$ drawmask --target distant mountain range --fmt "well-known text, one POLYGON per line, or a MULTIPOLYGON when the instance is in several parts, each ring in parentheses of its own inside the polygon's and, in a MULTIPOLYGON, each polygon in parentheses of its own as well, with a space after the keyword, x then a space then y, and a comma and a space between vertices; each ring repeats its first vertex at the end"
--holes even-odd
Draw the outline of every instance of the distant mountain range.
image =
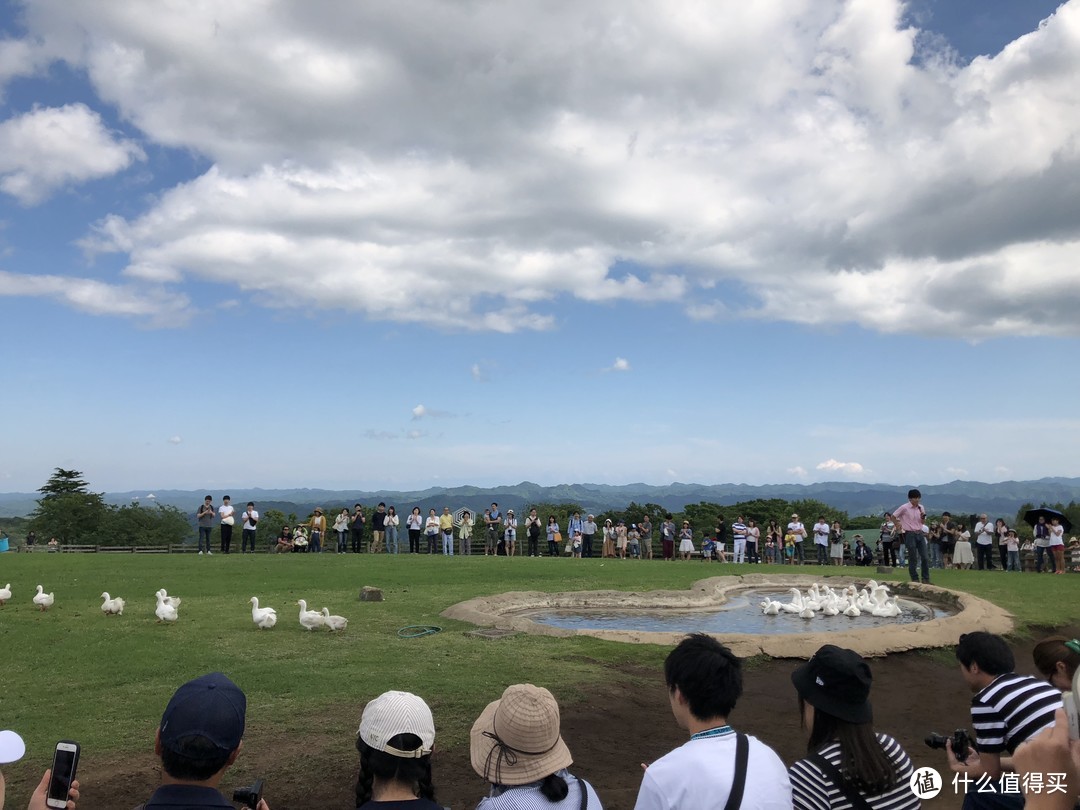
MULTIPOLYGON (((304 489, 234 489, 227 493, 215 492, 215 503, 220 503, 221 494, 230 494, 234 505, 242 506, 250 499, 262 510, 271 508, 306 516, 316 505, 332 511, 358 503, 373 505, 381 501, 398 506, 399 513, 418 505, 424 513, 430 508, 469 506, 478 511, 497 501, 502 509, 520 510, 531 503, 576 503, 584 510, 598 514, 607 509, 621 509, 631 502, 654 503, 673 511, 681 511, 685 505, 708 502, 726 505, 756 499, 816 499, 853 516, 877 514, 902 504, 906 499, 907 486, 840 482, 764 485, 729 484, 709 485, 675 483, 663 486, 639 484, 618 485, 570 484, 545 487, 529 482, 489 488, 466 486, 407 492, 304 489)), ((1045 478, 1033 481, 1011 481, 992 484, 957 480, 946 484, 919 486, 927 510, 936 513, 946 509, 960 515, 984 511, 995 516, 1013 516, 1024 502, 1037 505, 1080 501, 1080 478, 1045 478)), ((150 490, 104 494, 107 502, 120 505, 137 500, 143 504, 158 502, 194 512, 207 492, 202 490, 150 490)), ((29 515, 36 508, 37 493, 0 493, 0 517, 15 517, 29 515)))

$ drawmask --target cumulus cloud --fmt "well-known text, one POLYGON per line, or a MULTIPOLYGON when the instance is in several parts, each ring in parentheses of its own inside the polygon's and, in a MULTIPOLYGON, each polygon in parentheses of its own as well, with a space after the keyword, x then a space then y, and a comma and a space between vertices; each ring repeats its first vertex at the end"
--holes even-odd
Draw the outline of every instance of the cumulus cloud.
POLYGON ((189 316, 187 295, 151 287, 145 288, 135 285, 116 285, 94 279, 78 278, 53 275, 29 275, 10 273, 0 269, 0 296, 41 297, 63 302, 76 309, 90 314, 124 316, 144 319, 160 325, 175 325, 185 322, 189 316))
POLYGON ((629 361, 621 357, 616 357, 614 363, 603 371, 623 372, 630 371, 631 367, 629 361))
MULTIPOLYGON (((27 14, 28 42, 0 46, 0 77, 27 72, 47 53, 85 72, 97 94, 153 143, 205 156, 213 165, 205 173, 159 194, 141 214, 107 216, 85 240, 88 250, 118 253, 130 278, 167 284, 209 282, 238 287, 266 307, 305 305, 451 329, 507 332, 555 328, 558 300, 671 302, 695 318, 748 317, 977 338, 1005 334, 1079 334, 1080 274, 1073 272, 1080 241, 1080 63, 1080 0, 1069 0, 1042 26, 995 54, 958 67, 939 44, 902 22, 902 0, 794 0, 781 4, 623 2, 455 4, 424 0, 371 4, 334 0, 311 6, 276 0, 253 5, 101 3, 90 0, 38 0, 27 14), (407 305, 418 298, 443 302, 433 309, 407 305)), ((122 168, 140 155, 103 129, 84 107, 79 131, 97 147, 55 150, 58 160, 10 167, 1 186, 27 202, 54 188, 122 168)))
POLYGON ((805 478, 808 474, 807 470, 800 466, 796 466, 787 469, 787 473, 791 474, 797 478, 805 478))
POLYGON ((418 430, 414 429, 409 431, 406 435, 406 439, 412 440, 419 439, 427 436, 427 431, 418 430))
POLYGON ((427 410, 423 404, 419 404, 411 410, 413 420, 419 420, 423 418, 427 414, 427 410))
POLYGON ((470 373, 473 380, 477 382, 487 382, 487 376, 479 363, 474 363, 470 369, 470 373))
POLYGON ((99 114, 80 103, 57 108, 38 108, 0 123, 0 189, 28 205, 39 203, 55 190, 65 186, 112 175, 128 167, 133 161, 145 159, 142 149, 132 141, 117 138, 105 128, 99 114))
POLYGON ((181 436, 175 435, 168 439, 168 443, 175 445, 181 444, 183 440, 181 436))
POLYGON ((863 465, 857 462, 843 462, 831 458, 816 465, 816 469, 828 472, 837 472, 849 475, 862 475, 865 471, 863 465))

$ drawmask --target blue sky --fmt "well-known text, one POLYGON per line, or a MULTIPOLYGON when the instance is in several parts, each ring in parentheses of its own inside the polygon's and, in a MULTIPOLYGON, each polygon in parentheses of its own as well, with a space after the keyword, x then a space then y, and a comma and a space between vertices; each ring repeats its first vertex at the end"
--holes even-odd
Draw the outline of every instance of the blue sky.
POLYGON ((36 490, 55 466, 80 468, 97 490, 235 487, 415 488, 457 484, 877 481, 908 484, 1075 475, 1080 433, 1075 415, 1080 187, 1080 3, 808 0, 767 8, 665 3, 515 4, 515 11, 413 0, 382 6, 347 2, 204 5, 43 0, 0 3, 0 424, 0 491, 36 490))

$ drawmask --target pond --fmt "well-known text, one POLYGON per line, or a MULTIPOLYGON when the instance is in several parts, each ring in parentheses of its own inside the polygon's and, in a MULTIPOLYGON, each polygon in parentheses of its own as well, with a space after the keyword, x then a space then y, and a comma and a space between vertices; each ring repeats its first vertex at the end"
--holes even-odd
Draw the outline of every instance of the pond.
POLYGON ((954 611, 939 604, 903 598, 898 601, 902 614, 889 618, 864 613, 858 617, 818 615, 810 620, 793 613, 764 615, 759 604, 765 599, 787 602, 792 597, 789 590, 763 589, 749 589, 730 594, 729 599, 723 606, 697 610, 675 609, 626 609, 606 608, 548 609, 523 611, 516 614, 541 624, 571 630, 619 630, 682 633, 736 633, 769 635, 842 632, 903 624, 910 624, 955 615, 954 611))

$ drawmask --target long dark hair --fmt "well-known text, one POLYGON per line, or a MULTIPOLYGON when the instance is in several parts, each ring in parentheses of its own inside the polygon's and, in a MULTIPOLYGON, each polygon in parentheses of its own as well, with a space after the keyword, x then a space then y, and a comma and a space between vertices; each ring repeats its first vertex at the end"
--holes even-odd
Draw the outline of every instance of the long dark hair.
MULTIPOLYGON (((358 736, 356 746, 360 754, 360 770, 356 787, 356 808, 372 799, 373 779, 377 777, 382 781, 392 781, 411 786, 417 797, 435 802, 435 791, 432 781, 430 754, 415 758, 404 758, 373 749, 358 736)), ((405 733, 394 736, 387 742, 390 746, 403 751, 414 751, 422 745, 421 739, 414 734, 405 733)))
MULTIPOLYGON (((895 765, 886 754, 870 723, 852 723, 838 718, 815 707, 813 723, 809 737, 807 749, 812 755, 829 743, 838 742, 840 746, 840 757, 839 770, 844 780, 866 796, 874 796, 885 792, 897 785, 898 777, 895 765)), ((800 716, 804 717, 805 701, 800 695, 799 702, 800 716)))
MULTIPOLYGON (((561 802, 569 794, 569 786, 563 777, 558 774, 550 774, 540 780, 539 791, 551 803, 561 802)), ((495 785, 491 796, 498 796, 515 789, 516 786, 495 785)), ((585 791, 584 784, 579 780, 579 786, 585 791)))

